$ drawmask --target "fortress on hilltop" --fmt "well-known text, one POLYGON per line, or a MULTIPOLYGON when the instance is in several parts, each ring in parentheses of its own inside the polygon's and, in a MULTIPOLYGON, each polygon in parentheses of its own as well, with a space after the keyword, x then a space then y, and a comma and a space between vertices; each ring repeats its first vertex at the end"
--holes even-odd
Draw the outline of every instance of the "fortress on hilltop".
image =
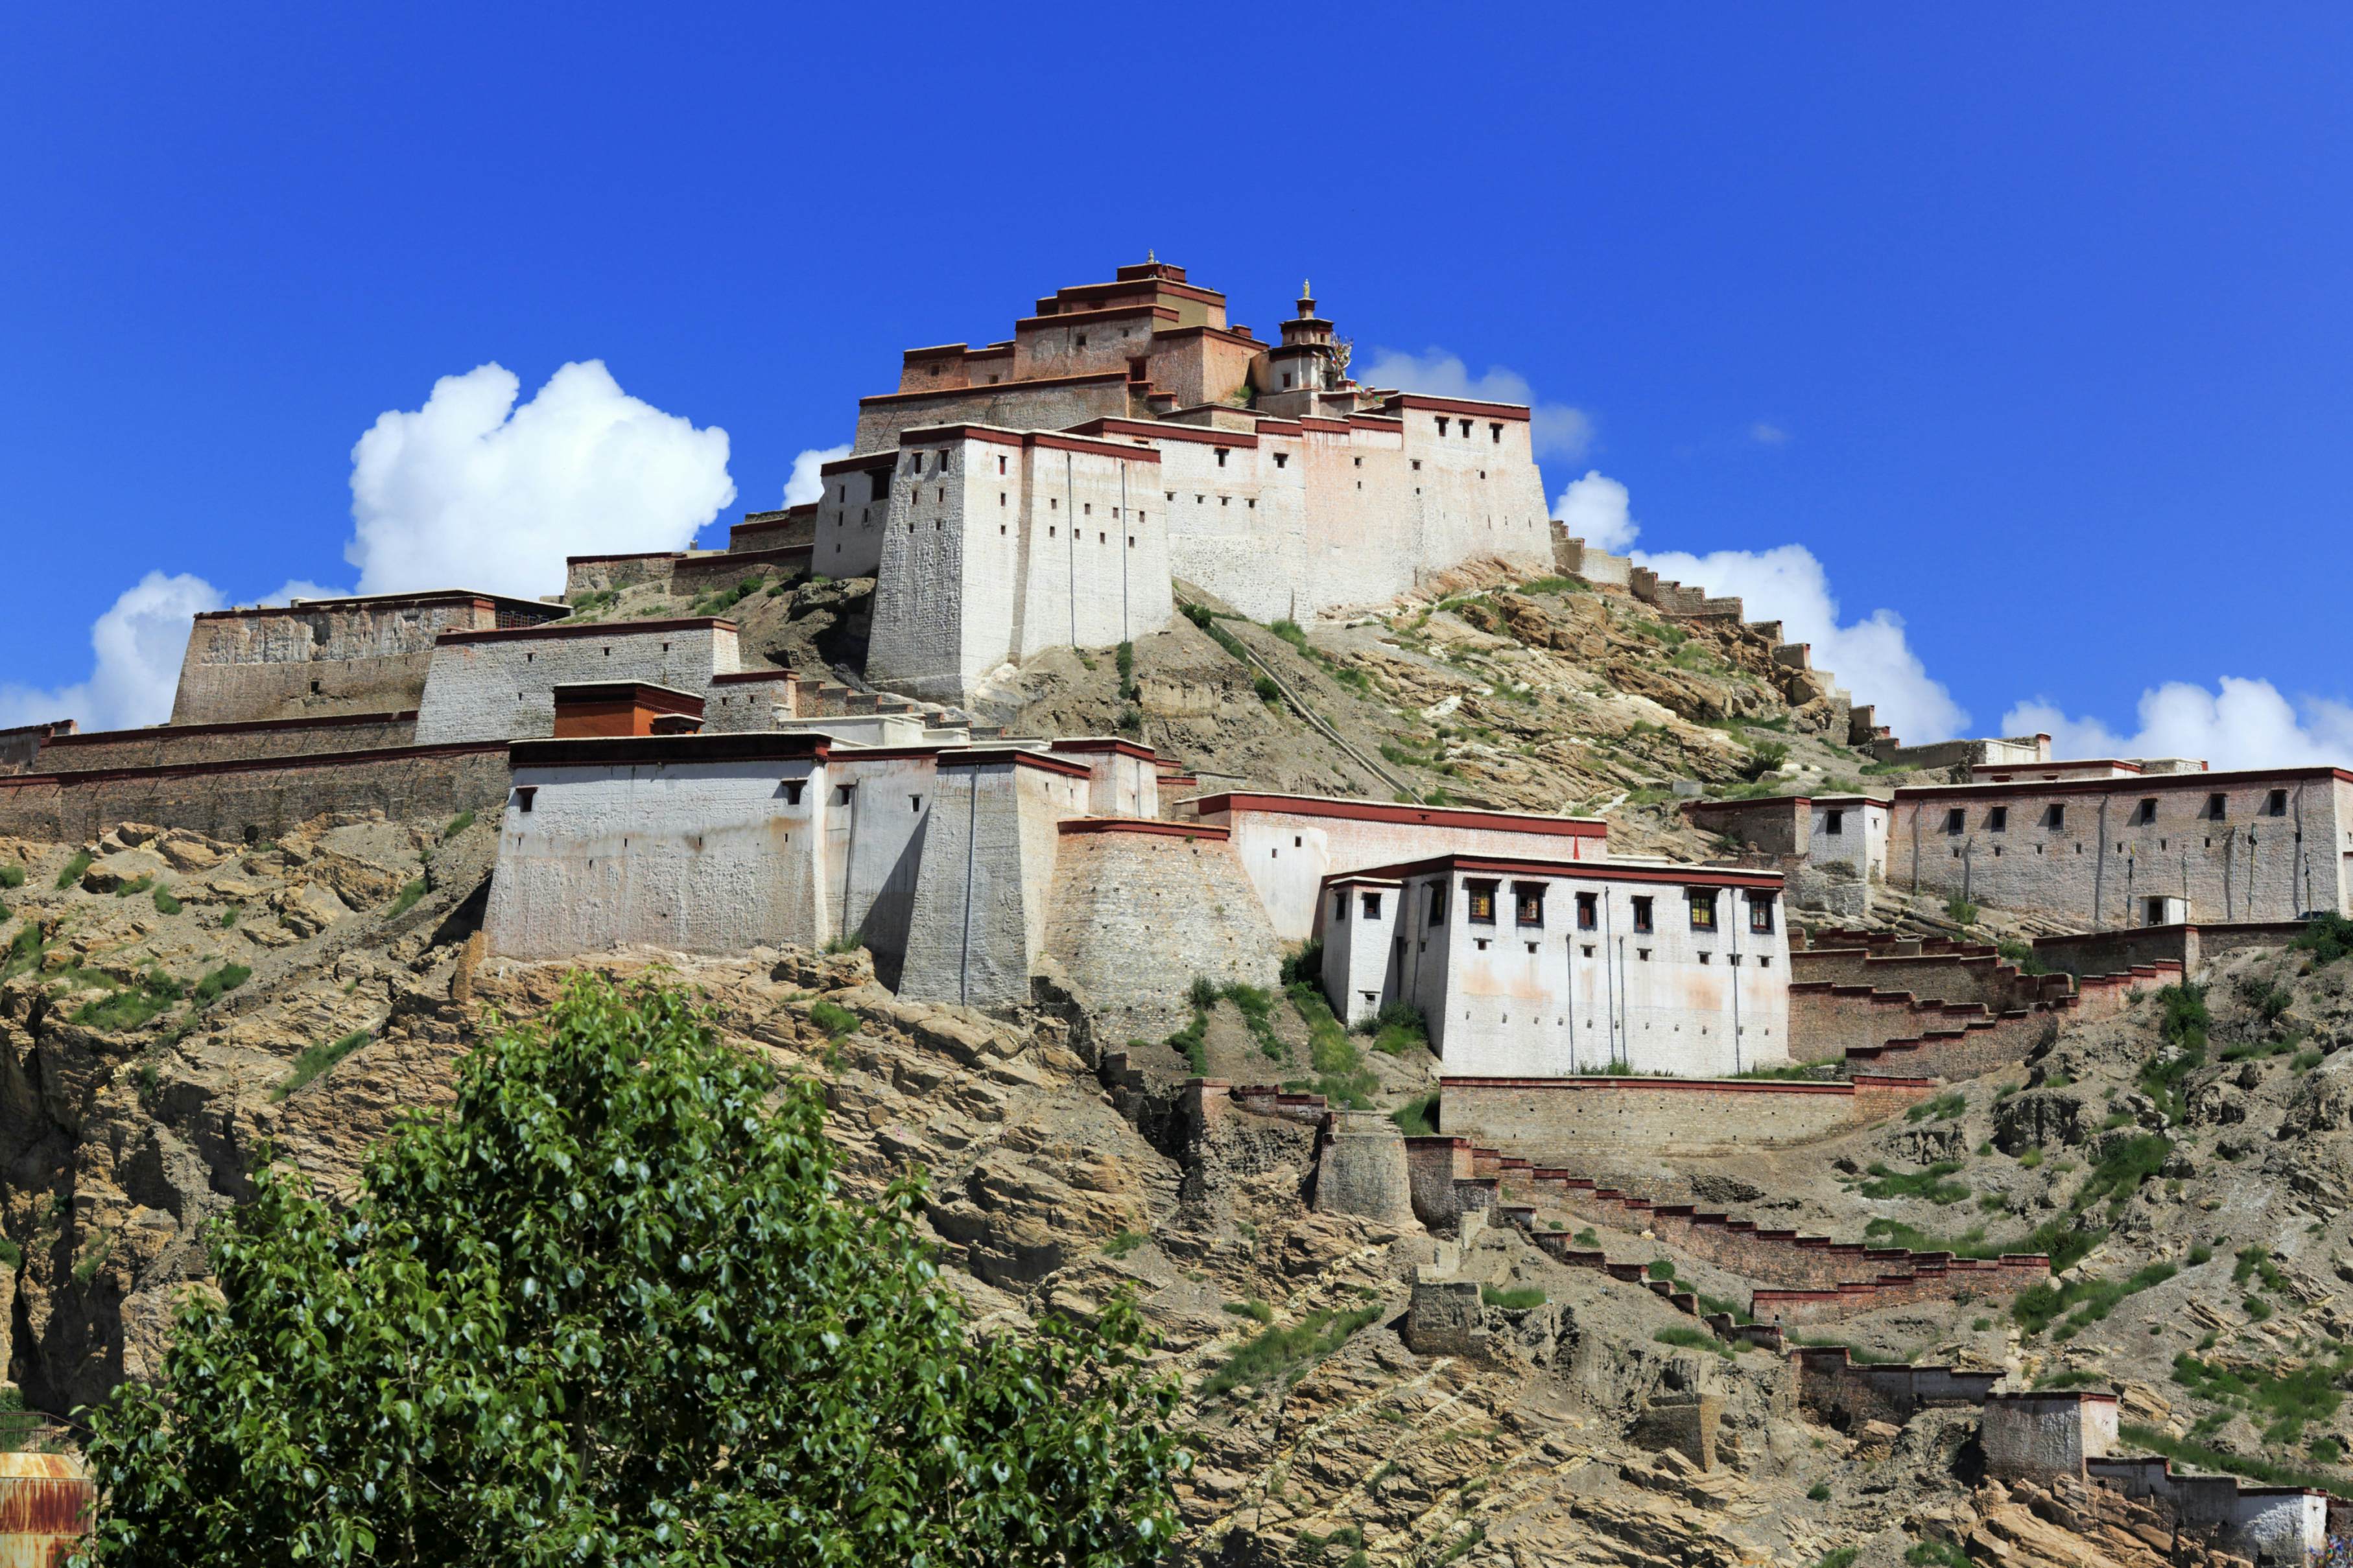
POLYGON ((1172 615, 1172 578, 1196 584, 1256 619, 1301 618, 1343 605, 1384 602, 1433 574, 1479 558, 1547 571, 1554 552, 1525 405, 1431 397, 1361 386, 1349 376, 1349 349, 1304 290, 1273 343, 1229 321, 1225 295, 1189 282, 1183 268, 1155 261, 1119 268, 1113 281, 1061 289, 1015 322, 1013 338, 976 349, 961 343, 906 350, 897 389, 860 399, 852 455, 823 468, 824 496, 803 519, 787 512, 761 537, 789 544, 798 524, 816 572, 877 578, 867 675, 881 687, 937 700, 964 701, 992 671, 1054 647, 1104 647, 1160 629, 1172 615))

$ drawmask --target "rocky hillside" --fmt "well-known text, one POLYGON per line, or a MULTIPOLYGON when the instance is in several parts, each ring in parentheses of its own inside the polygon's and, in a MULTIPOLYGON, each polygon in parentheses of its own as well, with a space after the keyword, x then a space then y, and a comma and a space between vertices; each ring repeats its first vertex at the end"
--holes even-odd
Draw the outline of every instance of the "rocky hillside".
MULTIPOLYGON (((1188 1390, 1201 1459, 1186 1495, 1190 1562, 1863 1565, 2197 1562, 2203 1552, 2110 1497, 1986 1481, 1971 1410, 1836 1428, 1795 1405, 1788 1360, 1718 1340, 1642 1285, 1556 1261, 1515 1229, 1490 1229, 1460 1262, 1485 1288, 1486 1352, 1417 1355, 1400 1333, 1414 1273, 1441 1245, 1420 1229, 1316 1211, 1312 1127, 1264 1118, 1188 1121, 1180 1080, 1190 1072, 1293 1085, 1419 1122, 1435 1065, 1410 1036, 1347 1037, 1306 993, 1218 996, 1169 1042, 1096 1039, 1082 996, 1007 1018, 898 1003, 861 958, 773 952, 727 963, 666 958, 742 1046, 825 1080, 853 1186, 917 1163, 933 1173, 930 1225, 974 1302, 993 1321, 1092 1311, 1114 1290, 1135 1291, 1188 1390), (1700 1390, 1724 1401, 1715 1468, 1661 1438, 1652 1413, 1700 1390)), ((443 1101, 456 1059, 492 1017, 543 1006, 563 970, 480 962, 475 932, 493 845, 488 824, 317 820, 274 844, 232 845, 125 825, 92 846, 0 841, 0 1270, 8 1377, 29 1405, 59 1416, 154 1365, 172 1302, 205 1280, 200 1231, 272 1152, 338 1184, 395 1115, 443 1101)), ((1899 1306, 1799 1331, 1875 1357, 2004 1370, 2020 1384, 2116 1387, 2134 1442, 2212 1466, 2303 1473, 2349 1487, 2346 1282, 2353 1280, 2353 961, 2327 950, 2233 954, 2197 990, 2149 997, 1894 1121, 1833 1142, 1725 1160, 1650 1160, 1599 1174, 1642 1196, 1719 1206, 1767 1226, 1923 1248, 2054 1251, 2057 1281, 2025 1297, 1899 1306)), ((996 717, 1034 731, 1129 728, 1225 782, 1607 812, 1618 845, 1697 858, 1713 848, 1667 807, 1675 779, 1726 789, 1865 780, 1860 758, 1820 731, 1825 707, 1740 628, 1667 626, 1637 603, 1566 584, 1471 580, 1312 637, 1199 611, 1118 660, 1053 655, 992 696, 996 717)), ((1536 1223, 1735 1308, 1756 1284, 1618 1221, 1546 1211, 1536 1223)), ((851 635, 860 584, 755 594, 759 650, 851 635)))

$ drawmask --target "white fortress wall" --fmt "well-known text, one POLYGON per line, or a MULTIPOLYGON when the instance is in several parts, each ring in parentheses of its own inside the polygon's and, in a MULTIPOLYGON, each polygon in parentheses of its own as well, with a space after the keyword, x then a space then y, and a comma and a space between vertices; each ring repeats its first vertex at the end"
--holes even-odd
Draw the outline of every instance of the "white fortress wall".
POLYGON ((1529 569, 1550 571, 1553 560, 1546 499, 1532 451, 1528 409, 1511 405, 1404 395, 1384 407, 1400 419, 1409 481, 1419 508, 1419 566, 1436 571, 1472 559, 1495 557, 1529 569))
POLYGON ((813 849, 826 817, 822 749, 796 735, 737 747, 726 760, 669 760, 689 755, 667 737, 536 742, 518 752, 486 920, 486 942, 492 953, 525 959, 555 958, 638 943, 707 952, 736 952, 761 944, 818 946, 826 940, 824 863, 813 849))
POLYGON ((901 994, 910 999, 979 1005, 1017 1004, 1028 1000, 1031 971, 1042 943, 1045 912, 1040 906, 1053 877, 1060 820, 1083 815, 1089 781, 1085 768, 1039 754, 991 749, 944 754, 923 840, 901 994))
POLYGON ((894 450, 842 459, 824 465, 820 471, 824 488, 818 501, 811 573, 835 578, 871 575, 878 569, 892 508, 892 484, 898 459, 894 450))
POLYGON ((1023 602, 1017 637, 998 641, 978 674, 1010 658, 1027 658, 1055 647, 1111 647, 1165 627, 1173 610, 1158 449, 1152 447, 1039 434, 1029 437, 1025 446, 1031 499, 1023 602))
POLYGON ((638 679, 700 695, 706 694, 715 675, 739 671, 736 627, 725 620, 701 618, 577 626, 559 621, 541 627, 445 633, 436 641, 419 707, 416 743, 427 745, 473 740, 534 738, 553 734, 554 687, 562 684, 638 679))
POLYGON ((824 922, 830 936, 857 935, 875 957, 879 977, 887 984, 897 983, 906 950, 925 827, 936 802, 938 750, 930 746, 866 752, 849 748, 833 752, 828 771, 826 858, 828 902, 824 922))
POLYGON ((1155 819, 1159 815, 1159 772, 1152 748, 1116 737, 1071 737, 1054 741, 1048 749, 1055 755, 1087 767, 1091 774, 1087 807, 1090 816, 1155 819))
POLYGON ((1296 437, 1272 435, 1273 422, 1264 421, 1255 433, 1166 426, 1154 432, 1161 456, 1160 504, 1166 516, 1170 572, 1196 584, 1254 619, 1269 621, 1292 615, 1297 585, 1308 575, 1305 543, 1306 476, 1296 437))

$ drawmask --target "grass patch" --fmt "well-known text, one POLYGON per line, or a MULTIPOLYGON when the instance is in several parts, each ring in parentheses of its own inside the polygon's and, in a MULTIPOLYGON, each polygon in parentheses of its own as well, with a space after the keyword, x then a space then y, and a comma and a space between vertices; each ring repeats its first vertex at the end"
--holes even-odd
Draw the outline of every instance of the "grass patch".
POLYGON ((2328 965, 2353 952, 2353 920, 2331 911, 2310 922, 2287 944, 2291 950, 2306 953, 2314 968, 2328 965))
POLYGON ((1978 921, 1980 912, 1979 906, 1962 898, 1957 894, 1949 897, 1944 910, 1950 920, 1964 927, 1973 925, 1978 921))
POLYGON ((1966 1200, 1971 1194, 1968 1186, 1944 1179, 1962 1169, 1960 1162, 1939 1161, 1917 1172, 1899 1173, 1876 1161, 1868 1167, 1869 1181, 1862 1183, 1857 1190, 1863 1197, 1876 1199, 1919 1198, 1942 1206, 1966 1200))
POLYGON ((405 913, 420 900, 427 890, 426 879, 420 878, 412 880, 402 889, 386 908, 384 918, 390 919, 396 918, 405 913))
POLYGON ((1831 1496, 1831 1491, 1826 1483, 1818 1482, 1810 1488, 1806 1495, 1809 1500, 1814 1501, 1827 1501, 1831 1496))
POLYGON ((114 896, 120 899, 128 898, 148 890, 154 886, 154 877, 151 874, 146 874, 121 884, 114 889, 114 896))
POLYGON ((28 921, 21 926, 4 952, 0 952, 0 982, 37 970, 44 957, 45 942, 39 929, 28 921))
POLYGON ((26 875, 24 866, 14 863, 0 867, 0 889, 12 889, 22 888, 26 875))
POLYGON ((1966 1097, 1958 1091, 1949 1091, 1915 1105, 1906 1111, 1906 1122, 1915 1123, 1930 1120, 1943 1121, 1957 1120, 1967 1112, 1966 1097))
POLYGON ((812 1004, 809 1010, 810 1020, 831 1038, 839 1039, 856 1030, 859 1023, 858 1016, 847 1009, 827 1000, 819 999, 812 1004))
POLYGON ((1826 1552, 1817 1560, 1812 1568, 1852 1568, 1860 1549, 1852 1547, 1843 1547, 1826 1552))
POLYGON ((1576 1232, 1572 1238, 1579 1247, 1589 1249, 1598 1247, 1600 1244, 1596 1231, 1592 1227, 1588 1226, 1576 1232))
POLYGON ((2259 1244, 2241 1249, 2235 1256, 2232 1278, 2233 1285, 2244 1285, 2251 1278, 2259 1279, 2264 1289, 2282 1294, 2288 1293, 2288 1284, 2285 1275, 2272 1260, 2272 1254, 2268 1248, 2259 1244))
POLYGON ((2063 1314, 2069 1314, 2055 1337, 2063 1341, 2104 1319, 2125 1299, 2171 1279, 2178 1271, 2174 1264, 2159 1262, 2147 1265, 2122 1280, 2076 1279, 2041 1282, 2021 1292, 2012 1306, 2012 1317, 2030 1333, 2040 1333, 2063 1314))
POLYGON ((1421 1011, 1411 1004, 1400 1001, 1387 1004, 1366 1024, 1359 1026, 1359 1032, 1372 1036, 1374 1049, 1391 1056, 1401 1056, 1428 1045, 1427 1023, 1421 1011))
POLYGON ((2172 1459, 2214 1470, 2243 1476, 2267 1484, 2315 1488, 2339 1497, 2347 1495, 2344 1483, 2303 1468, 2232 1454, 2192 1440, 2178 1438, 2158 1429, 2138 1424, 2124 1424, 2118 1435, 2130 1445, 2172 1459))
POLYGON ((2105 1199, 2114 1215, 2143 1183, 2158 1173, 2173 1149, 2170 1140, 2162 1134, 2147 1133, 2120 1141, 2094 1165, 2073 1199, 2070 1206, 2080 1213, 2105 1199))
POLYGON ((1646 1272, 1650 1279, 1672 1280, 1675 1276, 1675 1265, 1669 1259, 1657 1259, 1647 1265, 1646 1272))
POLYGON ((1200 1398, 1217 1397, 1240 1388, 1260 1389, 1274 1383, 1293 1384, 1320 1360, 1380 1317, 1383 1308, 1376 1302, 1343 1314, 1322 1309, 1289 1327, 1269 1327, 1239 1348, 1202 1385, 1200 1398))
POLYGON ((1482 1304, 1514 1310, 1524 1310, 1543 1305, 1547 1300, 1546 1294, 1541 1288, 1526 1287, 1504 1289, 1490 1284, 1482 1284, 1481 1292, 1482 1304))
POLYGON ((245 984, 252 976, 250 967, 229 962, 202 976, 191 994, 192 1006, 200 1009, 245 984))
POLYGON ((443 829, 442 837, 446 839, 453 837, 472 826, 477 819, 477 812, 469 808, 451 819, 443 829))
POLYGON ((1271 1308, 1261 1300, 1252 1298, 1245 1300, 1226 1301, 1222 1308, 1228 1313, 1249 1319, 1263 1326, 1271 1324, 1273 1315, 1271 1308))
POLYGON ((362 1029, 353 1031, 332 1042, 323 1042, 308 1047, 297 1057, 290 1075, 271 1091, 269 1099, 274 1102, 282 1100, 327 1072, 371 1038, 370 1031, 362 1029))
POLYGON ((1390 1113, 1390 1120, 1398 1125, 1406 1136, 1433 1136, 1437 1133, 1436 1116, 1440 1101, 1440 1092, 1434 1090, 1408 1101, 1390 1113))
POLYGON ((1356 1045, 1328 1006, 1320 990, 1303 983, 1294 983, 1284 991, 1295 1013, 1308 1027, 1311 1067, 1315 1070, 1314 1091, 1324 1095, 1330 1102, 1357 1110, 1372 1110, 1380 1089, 1379 1079, 1365 1066, 1356 1045))
POLYGON ((1207 1009, 1197 1005, 1190 1024, 1168 1035, 1166 1044, 1184 1057, 1194 1076, 1206 1077, 1208 1068, 1204 1040, 1208 1021, 1207 1009))
POLYGON ((65 890, 76 884, 92 864, 94 858, 88 849, 76 852, 58 876, 55 886, 58 890, 65 890))
POLYGON ((1103 1246, 1102 1251, 1104 1256, 1113 1258, 1123 1258, 1134 1251, 1144 1244, 1147 1238, 1144 1234, 1129 1229, 1123 1229, 1103 1246))
POLYGON ((159 886, 153 889, 153 905, 159 914, 174 915, 183 911, 184 904, 164 887, 159 886))
POLYGON ((1997 954, 2000 959, 2012 965, 2021 975, 2037 976, 2052 973, 2048 966, 2036 957, 2031 944, 2016 938, 2004 938, 1997 943, 1997 954))
POLYGON ((1690 1349, 1711 1351, 1728 1360, 1736 1354, 1732 1347, 1703 1329, 1685 1325, 1672 1325, 1656 1331, 1652 1337, 1655 1342, 1690 1349))
POLYGON ((1753 1068, 1729 1076, 1736 1079, 1774 1080, 1791 1079, 1812 1079, 1828 1076, 1831 1069, 1838 1065, 1841 1058, 1828 1058, 1810 1062, 1787 1064, 1776 1067, 1753 1068))
POLYGON ((1958 1548, 1945 1541, 1930 1538, 1916 1542, 1905 1553, 1905 1562, 1915 1568, 1976 1568, 1970 1559, 1958 1548))
POLYGON ((184 998, 186 988, 157 968, 151 968, 136 984, 114 990, 111 994, 84 1004, 72 1016, 71 1022, 111 1034, 139 1028, 184 998))
POLYGON ((2042 1254, 2049 1257, 2053 1273, 2063 1272, 2092 1251, 2108 1234, 2105 1227, 2087 1225, 2078 1215, 2071 1215, 2046 1222, 2026 1235, 1989 1241, 1983 1226, 1973 1226, 1957 1236, 1942 1236, 1890 1219, 1875 1218, 1865 1224, 1865 1239, 1916 1251, 1948 1252, 1962 1258, 1985 1259, 2010 1254, 2042 1254))

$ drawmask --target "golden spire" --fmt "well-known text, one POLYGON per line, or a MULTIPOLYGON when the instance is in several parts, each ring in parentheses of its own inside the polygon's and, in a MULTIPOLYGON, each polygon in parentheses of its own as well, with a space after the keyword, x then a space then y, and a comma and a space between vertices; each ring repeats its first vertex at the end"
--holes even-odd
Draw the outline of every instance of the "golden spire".
POLYGON ((1151 247, 1147 247, 1147 265, 1156 264, 1156 252, 1151 247))

